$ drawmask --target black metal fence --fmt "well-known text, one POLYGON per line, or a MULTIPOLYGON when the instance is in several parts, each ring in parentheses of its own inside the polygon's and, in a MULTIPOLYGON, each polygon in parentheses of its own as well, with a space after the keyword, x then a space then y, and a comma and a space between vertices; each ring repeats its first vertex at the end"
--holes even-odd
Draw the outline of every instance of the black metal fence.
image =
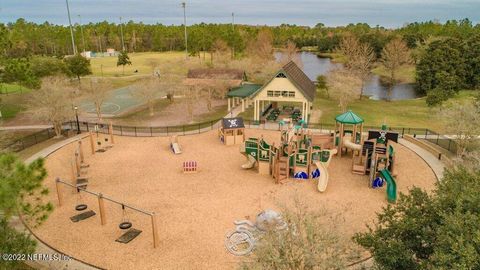
MULTIPOLYGON (((185 135, 197 134, 220 128, 221 123, 219 119, 198 123, 185 125, 158 127, 146 127, 119 125, 113 125, 113 134, 122 136, 145 137, 185 135)), ((418 139, 424 139, 445 149, 456 154, 456 143, 452 139, 426 128, 389 127, 389 130, 397 132, 402 136, 406 134, 412 135, 418 139)), ((49 128, 27 136, 18 140, 7 146, 8 150, 16 152, 23 150, 31 146, 49 139, 55 136, 53 128, 49 128)), ((253 129, 280 130, 281 126, 277 123, 263 120, 259 121, 244 119, 244 123, 247 128, 253 129)), ((103 133, 109 133, 109 125, 105 123, 79 122, 80 131, 89 131, 103 133)), ((307 124, 307 128, 315 130, 329 131, 333 132, 335 128, 334 124, 320 124, 307 124)), ((77 131, 77 123, 74 121, 64 123, 64 133, 72 132, 73 133, 77 131)), ((364 126, 364 130, 373 129, 378 129, 378 126, 364 126)))
MULTIPOLYGON (((3 147, 4 150, 14 152, 18 152, 23 150, 34 145, 45 141, 55 136, 55 132, 53 128, 48 128, 38 132, 28 135, 19 139, 14 140, 13 142, 3 147)), ((64 135, 66 131, 65 129, 64 133, 64 135)))

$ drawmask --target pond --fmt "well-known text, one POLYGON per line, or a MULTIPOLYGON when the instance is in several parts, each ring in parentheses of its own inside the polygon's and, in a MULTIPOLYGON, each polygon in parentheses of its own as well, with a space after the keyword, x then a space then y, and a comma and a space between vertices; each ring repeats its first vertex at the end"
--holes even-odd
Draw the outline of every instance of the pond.
MULTIPOLYGON (((315 53, 307 52, 298 52, 299 56, 303 64, 303 70, 311 80, 315 81, 318 75, 326 75, 331 70, 338 68, 343 68, 342 64, 332 62, 330 58, 326 58, 318 57, 315 53)), ((378 75, 373 74, 366 83, 364 91, 364 95, 368 96, 372 99, 387 99, 387 86, 383 83, 378 75)), ((393 89, 391 95, 391 100, 401 100, 418 98, 419 96, 415 93, 414 84, 402 83, 404 84, 397 84, 393 89)), ((281 52, 277 52, 274 56, 279 60, 282 54, 281 52)))

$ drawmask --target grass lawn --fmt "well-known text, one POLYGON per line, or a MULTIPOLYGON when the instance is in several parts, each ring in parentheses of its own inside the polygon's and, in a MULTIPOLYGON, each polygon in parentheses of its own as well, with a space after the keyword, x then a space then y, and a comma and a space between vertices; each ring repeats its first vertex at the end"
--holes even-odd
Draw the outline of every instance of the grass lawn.
MULTIPOLYGON (((378 100, 371 100, 364 98, 365 99, 355 101, 349 105, 349 108, 365 120, 365 125, 372 126, 381 126, 385 121, 388 126, 395 127, 428 128, 432 130, 441 132, 443 128, 443 124, 436 116, 436 109, 428 107, 425 102, 425 98, 395 101, 390 102, 378 100)), ((322 111, 319 123, 326 124, 334 124, 334 119, 336 115, 340 114, 340 109, 336 101, 324 98, 317 97, 314 102, 313 109, 322 111)), ((460 92, 457 96, 450 100, 460 100, 471 99, 474 91, 465 91, 460 92)), ((253 119, 253 106, 240 115, 246 119, 253 119)))
POLYGON ((28 92, 31 90, 27 88, 19 85, 14 84, 0 83, 0 94, 7 94, 19 92, 22 93, 28 92))
MULTIPOLYGON (((178 52, 172 51, 170 52, 153 52, 131 53, 129 55, 132 65, 125 66, 125 74, 122 73, 122 66, 117 66, 117 57, 106 57, 92 58, 91 61, 92 72, 94 76, 113 76, 117 77, 122 76, 126 76, 138 74, 143 75, 149 75, 153 73, 153 70, 152 66, 159 65, 166 62, 170 62, 174 63, 177 61, 185 61, 185 56, 184 52, 178 52), (133 72, 138 69, 137 73, 133 72)), ((189 61, 198 61, 198 57, 191 57, 189 61)), ((206 58, 210 59, 209 55, 207 54, 206 58)))
MULTIPOLYGON (((415 80, 415 75, 416 69, 414 65, 409 65, 407 66, 401 67, 397 72, 397 80, 402 83, 415 83, 416 79, 415 80)), ((382 65, 378 64, 377 67, 376 67, 372 69, 372 73, 379 75, 386 78, 387 72, 385 69, 382 65)))

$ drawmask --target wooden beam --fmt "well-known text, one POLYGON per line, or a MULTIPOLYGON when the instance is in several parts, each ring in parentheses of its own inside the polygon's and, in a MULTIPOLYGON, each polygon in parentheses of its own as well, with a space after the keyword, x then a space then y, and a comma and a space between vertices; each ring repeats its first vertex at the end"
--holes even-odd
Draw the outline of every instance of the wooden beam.
POLYGON ((101 192, 98 197, 99 208, 100 214, 101 224, 102 226, 106 224, 106 216, 104 204, 103 194, 101 192))
POLYGON ((95 154, 95 146, 92 132, 89 132, 89 136, 91 148, 91 151, 92 155, 95 154))
POLYGON ((63 204, 63 198, 62 189, 60 185, 59 178, 56 178, 56 189, 57 195, 59 206, 62 206, 63 204))
POLYGON ((159 243, 158 233, 158 229, 156 219, 156 214, 154 213, 153 212, 151 216, 152 228, 153 244, 154 248, 157 248, 159 243))
POLYGON ((113 144, 115 143, 114 140, 113 129, 113 125, 111 121, 110 123, 109 128, 109 132, 112 145, 113 144))

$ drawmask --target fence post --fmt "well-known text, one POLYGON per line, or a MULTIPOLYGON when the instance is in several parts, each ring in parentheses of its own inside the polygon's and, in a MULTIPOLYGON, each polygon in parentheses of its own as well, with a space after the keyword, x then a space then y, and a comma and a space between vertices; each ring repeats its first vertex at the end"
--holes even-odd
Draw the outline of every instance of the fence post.
POLYGON ((437 134, 437 137, 436 144, 439 145, 439 136, 441 135, 437 134))
POLYGON ((167 125, 166 130, 167 136, 169 136, 168 126, 167 125))
POLYGON ((185 125, 182 126, 183 131, 183 135, 185 135, 185 125))
POLYGON ((428 133, 428 129, 425 129, 425 139, 427 139, 428 133))
POLYGON ((137 137, 137 130, 135 125, 134 130, 135 137, 137 137))
POLYGON ((120 126, 120 131, 122 137, 123 135, 123 126, 120 126))
POLYGON ((153 136, 152 131, 152 127, 150 127, 150 134, 152 138, 153 136))
POLYGON ((89 123, 87 122, 86 124, 87 128, 87 132, 89 132, 89 123))
POLYGON ((198 134, 200 134, 200 132, 201 124, 198 124, 198 134))
POLYGON ((404 137, 405 129, 406 128, 402 128, 402 139, 404 137))

